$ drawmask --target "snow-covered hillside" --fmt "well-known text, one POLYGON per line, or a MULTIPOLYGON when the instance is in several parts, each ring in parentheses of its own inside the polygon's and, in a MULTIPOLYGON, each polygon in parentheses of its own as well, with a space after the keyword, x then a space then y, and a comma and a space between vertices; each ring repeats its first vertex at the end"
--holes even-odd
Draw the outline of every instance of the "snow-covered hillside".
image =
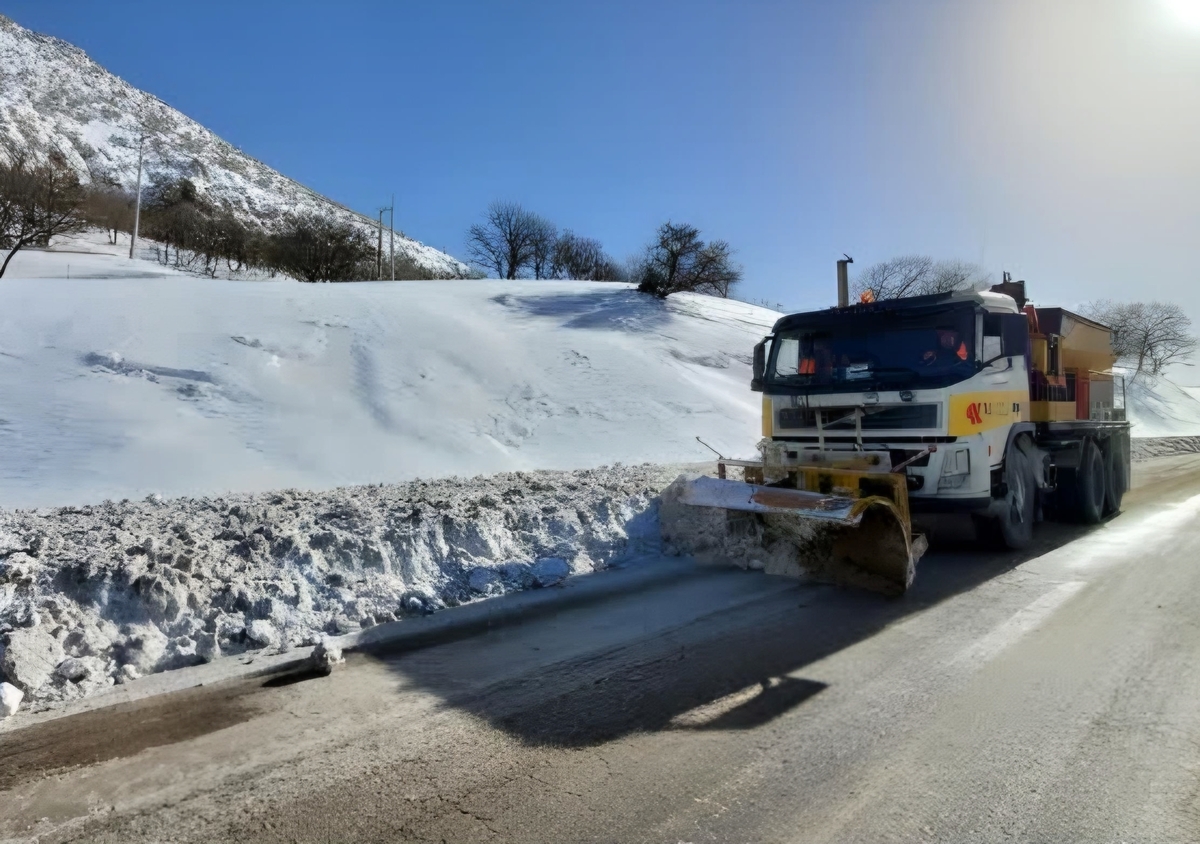
POLYGON ((1200 388, 1181 386, 1167 377, 1157 379, 1143 378, 1129 381, 1127 385, 1127 416, 1133 424, 1133 437, 1167 437, 1200 435, 1200 388))
MULTIPOLYGON (((247 155, 154 96, 137 89, 102 68, 79 49, 59 39, 37 34, 0 15, 0 140, 61 151, 85 180, 94 174, 110 177, 132 191, 135 185, 138 138, 143 130, 147 133, 148 171, 189 177, 211 200, 245 218, 267 223, 289 212, 320 210, 345 216, 373 230, 372 221, 318 194, 247 155)), ((451 256, 397 233, 396 249, 438 277, 467 275, 469 268, 451 256)))
POLYGON ((754 306, 696 295, 656 301, 623 285, 573 282, 413 282, 313 285, 172 278, 160 279, 3 279, 0 296, 0 506, 66 505, 110 498, 252 491, 294 486, 308 488, 536 468, 575 468, 620 462, 704 460, 710 454, 694 439, 698 435, 727 454, 751 454, 759 435, 760 400, 748 388, 751 349, 778 315, 754 306))

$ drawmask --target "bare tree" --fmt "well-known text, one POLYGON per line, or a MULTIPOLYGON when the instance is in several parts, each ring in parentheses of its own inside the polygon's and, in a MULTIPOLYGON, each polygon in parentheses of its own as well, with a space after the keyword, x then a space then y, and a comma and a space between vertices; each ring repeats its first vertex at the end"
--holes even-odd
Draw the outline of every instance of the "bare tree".
POLYGON ((733 250, 726 241, 713 241, 701 247, 690 269, 689 277, 685 277, 691 291, 725 298, 729 298, 733 285, 741 280, 741 268, 732 261, 733 250))
POLYGON ((534 214, 531 222, 532 238, 531 258, 529 263, 535 279, 544 279, 553 277, 551 271, 555 249, 558 239, 558 234, 556 226, 544 218, 534 214))
POLYGON ((348 221, 316 213, 310 213, 289 218, 271 240, 275 256, 272 263, 295 278, 310 282, 349 281, 368 277, 370 267, 375 258, 375 248, 370 237, 364 229, 348 221))
POLYGON ((1184 360, 1196 350, 1197 342, 1191 332, 1192 323, 1178 304, 1166 302, 1148 302, 1119 303, 1108 299, 1087 304, 1083 310, 1085 314, 1113 329, 1113 351, 1119 360, 1133 368, 1135 377, 1144 373, 1157 376, 1169 365, 1184 360))
POLYGON ((85 192, 76 175, 60 154, 52 153, 41 161, 29 148, 11 146, 6 149, 7 163, 0 163, 0 249, 8 250, 0 270, 2 278, 12 259, 20 249, 33 245, 48 245, 51 237, 83 231, 88 226, 81 213, 85 192))
POLYGON ((907 255, 893 258, 870 266, 857 276, 854 283, 855 292, 860 295, 870 290, 875 300, 893 299, 971 289, 987 280, 986 272, 978 265, 958 260, 936 261, 929 256, 917 255, 907 255))
POLYGON ((101 227, 106 231, 110 244, 116 244, 120 232, 131 232, 133 223, 135 198, 133 194, 116 186, 93 181, 86 192, 86 196, 82 209, 82 214, 89 223, 101 227))
POLYGON ((728 298, 733 286, 741 280, 743 270, 732 261, 733 250, 726 241, 714 241, 706 244, 700 237, 700 231, 694 226, 668 222, 660 226, 655 241, 647 247, 643 256, 634 263, 634 269, 639 291, 665 298, 675 292, 690 291, 728 298))
POLYGON ((175 267, 189 268, 199 254, 203 252, 211 233, 205 231, 207 222, 214 210, 190 179, 166 173, 157 173, 151 176, 151 185, 144 191, 142 228, 148 238, 162 242, 166 248, 163 262, 168 264, 171 246, 175 247, 175 267), (189 254, 185 257, 182 250, 188 250, 189 254))
POLYGON ((472 225, 467 232, 467 249, 470 259, 477 265, 487 270, 494 270, 499 278, 516 279, 528 268, 532 268, 537 254, 542 250, 539 266, 548 269, 553 236, 547 242, 547 229, 553 231, 553 226, 538 215, 523 208, 520 204, 511 202, 494 202, 488 207, 483 223, 472 225))
POLYGON ((602 245, 598 240, 575 235, 572 231, 567 230, 557 239, 551 261, 550 274, 552 278, 600 281, 617 281, 624 280, 625 274, 622 269, 611 256, 604 252, 602 245))

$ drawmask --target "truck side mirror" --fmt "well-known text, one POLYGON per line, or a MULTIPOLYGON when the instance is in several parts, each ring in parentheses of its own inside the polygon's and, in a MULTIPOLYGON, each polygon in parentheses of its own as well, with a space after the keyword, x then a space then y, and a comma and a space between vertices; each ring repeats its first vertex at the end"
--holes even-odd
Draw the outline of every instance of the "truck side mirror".
POLYGON ((763 392, 763 381, 765 370, 766 345, 770 338, 765 338, 754 346, 753 357, 751 390, 755 392, 763 392))

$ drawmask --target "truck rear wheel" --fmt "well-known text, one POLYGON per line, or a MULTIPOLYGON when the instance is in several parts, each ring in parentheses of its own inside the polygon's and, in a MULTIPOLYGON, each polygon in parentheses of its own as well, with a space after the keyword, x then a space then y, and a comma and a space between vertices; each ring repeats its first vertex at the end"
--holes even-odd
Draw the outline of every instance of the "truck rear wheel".
POLYGON ((1106 466, 1106 485, 1103 511, 1105 516, 1111 516, 1119 511, 1125 490, 1128 484, 1126 459, 1122 439, 1115 437, 1110 440, 1105 462, 1106 466))
POLYGON ((1100 450, 1093 440, 1089 439, 1084 441, 1081 452, 1080 464, 1075 473, 1073 495, 1074 515, 1077 520, 1085 524, 1097 524, 1103 519, 1105 502, 1108 485, 1106 465, 1100 450))
POLYGON ((1033 470, 1028 455, 1013 442, 1005 459, 1005 478, 1006 494, 999 502, 1001 509, 996 521, 999 542, 1006 548, 1017 550, 1025 548, 1032 542, 1036 507, 1036 487, 1033 470))

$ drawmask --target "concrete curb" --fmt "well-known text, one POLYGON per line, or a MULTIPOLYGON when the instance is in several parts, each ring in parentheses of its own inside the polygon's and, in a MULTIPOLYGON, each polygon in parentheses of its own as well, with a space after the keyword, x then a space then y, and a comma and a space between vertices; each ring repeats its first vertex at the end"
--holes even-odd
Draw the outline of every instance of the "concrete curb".
MULTIPOLYGON (((653 589, 705 571, 690 558, 675 558, 648 563, 634 563, 592 574, 570 577, 558 586, 523 591, 436 612, 428 616, 386 623, 355 633, 329 638, 346 652, 394 654, 473 637, 496 628, 513 625, 569 609, 594 603, 632 591, 653 589)), ((304 671, 314 647, 308 646, 277 653, 254 652, 221 658, 207 664, 154 674, 111 688, 62 707, 30 713, 21 713, 0 722, 0 735, 77 714, 223 682, 270 677, 304 671)))

